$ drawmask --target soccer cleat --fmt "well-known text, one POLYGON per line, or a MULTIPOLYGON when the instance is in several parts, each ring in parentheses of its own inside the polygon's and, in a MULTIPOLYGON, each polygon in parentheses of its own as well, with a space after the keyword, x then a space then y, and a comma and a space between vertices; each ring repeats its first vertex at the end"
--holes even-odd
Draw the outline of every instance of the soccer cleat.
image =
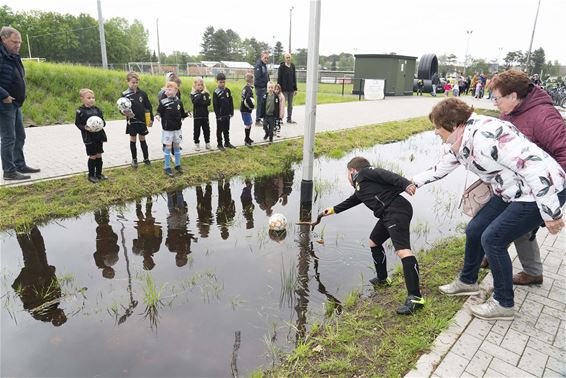
POLYGON ((212 148, 210 144, 211 143, 207 143, 206 142, 205 147, 207 150, 211 150, 212 148))
POLYGON ((200 151, 200 145, 199 143, 195 143, 195 148, 194 146, 195 151, 200 151))
POLYGON ((264 141, 268 139, 269 135, 268 137, 268 134, 265 134, 263 138, 264 141))
POLYGON ((450 283, 445 285, 439 286, 439 290, 440 292, 449 296, 478 295, 480 292, 478 283, 471 284, 467 284, 461 281, 458 277, 457 279, 450 283))
POLYGON ((409 315, 413 314, 417 310, 423 308, 425 302, 423 298, 417 296, 409 295, 406 299, 405 303, 397 308, 396 310, 397 314, 404 315, 409 315))
POLYGON ((225 148, 235 149, 237 148, 233 145, 229 143, 225 144, 225 148))
POLYGON ((92 183, 98 183, 99 180, 98 179, 96 176, 88 176, 88 181, 92 183))
POLYGON ((174 177, 174 175, 171 169, 172 168, 166 168, 164 171, 166 175, 168 175, 170 177, 174 177))
POLYGON ((374 286, 390 286, 392 285, 392 281, 390 277, 386 277, 385 279, 381 280, 377 277, 375 277, 369 280, 369 282, 374 286))
POLYGON ((131 165, 133 168, 137 168, 138 166, 138 164, 137 159, 132 159, 131 164, 131 165))
POLYGON ((96 177, 98 181, 103 181, 108 179, 108 177, 102 174, 97 174, 96 177))
POLYGON ((514 307, 507 308, 502 306, 491 296, 485 303, 477 305, 470 306, 470 310, 474 316, 481 319, 488 320, 514 320, 514 307))
POLYGON ((245 141, 245 146, 250 147, 252 146, 252 142, 250 141, 245 141))
POLYGON ((175 171, 176 169, 177 173, 181 174, 184 173, 184 172, 181 166, 179 165, 180 166, 175 166, 175 171))
POLYGON ((225 151, 225 149, 223 145, 218 145, 217 148, 222 151, 225 151))
POLYGON ((144 163, 146 166, 150 166, 151 165, 151 161, 149 159, 145 159, 144 162, 144 163))

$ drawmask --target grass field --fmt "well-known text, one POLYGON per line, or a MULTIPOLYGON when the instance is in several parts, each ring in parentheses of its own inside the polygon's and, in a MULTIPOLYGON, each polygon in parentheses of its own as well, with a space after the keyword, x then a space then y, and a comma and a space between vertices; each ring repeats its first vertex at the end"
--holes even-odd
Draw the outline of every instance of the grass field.
MULTIPOLYGON (((80 88, 89 88, 94 91, 97 99, 97 104, 103 111, 107 120, 122 118, 117 109, 115 103, 127 86, 125 78, 125 72, 65 64, 26 62, 27 99, 23 106, 24 121, 25 125, 48 125, 74 122, 76 109, 80 104, 78 93, 80 88)), ((342 86, 337 84, 319 84, 318 104, 354 101, 359 99, 355 96, 349 95, 341 96, 342 86)), ((140 88, 147 92, 155 110, 157 103, 157 94, 164 85, 164 76, 141 75, 140 88)), ((244 80, 226 82, 233 95, 235 109, 239 109, 240 101, 240 92, 245 83, 244 80)), ((192 109, 189 96, 193 78, 184 77, 181 89, 182 97, 186 108, 192 109)), ((299 83, 299 91, 293 104, 300 105, 305 104, 305 83, 299 83)), ((205 81, 210 93, 216 86, 215 81, 211 79, 205 81)), ((353 85, 346 85, 345 94, 351 93, 353 85)))

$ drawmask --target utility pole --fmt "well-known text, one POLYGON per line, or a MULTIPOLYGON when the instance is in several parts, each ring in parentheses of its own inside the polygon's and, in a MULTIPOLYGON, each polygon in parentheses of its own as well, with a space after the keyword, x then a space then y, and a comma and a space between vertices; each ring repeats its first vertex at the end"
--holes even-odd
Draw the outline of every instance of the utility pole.
POLYGON ((533 41, 535 33, 537 21, 539 12, 541 0, 539 0, 538 3, 535 19, 531 38, 528 52, 526 60, 526 67, 525 67, 529 75, 531 72, 531 70, 529 66, 533 41))
POLYGON ((294 6, 291 6, 290 11, 289 29, 289 39, 288 48, 288 52, 291 53, 291 47, 292 23, 292 12, 294 8, 294 6))
POLYGON ((466 48, 465 58, 464 65, 464 76, 466 73, 468 62, 469 44, 471 35, 473 32, 473 30, 466 30, 467 37, 466 48))
POLYGON ((314 139, 315 133, 316 115, 318 82, 320 25, 321 5, 321 0, 310 0, 309 23, 309 32, 308 47, 307 70, 306 95, 305 118, 304 134, 303 161, 300 204, 305 205, 312 204, 313 182, 314 139))
POLYGON ((31 52, 31 48, 29 38, 29 34, 26 34, 27 43, 28 51, 28 56, 30 60, 32 57, 31 52))
POLYGON ((157 55, 158 63, 158 71, 160 75, 161 73, 160 54, 160 46, 159 27, 159 18, 156 19, 157 38, 157 43, 158 57, 157 55))
POLYGON ((97 0, 98 10, 98 17, 99 29, 100 41, 101 53, 102 61, 102 65, 104 69, 108 69, 108 65, 106 47, 105 38, 104 25, 104 21, 102 15, 101 1, 97 0))

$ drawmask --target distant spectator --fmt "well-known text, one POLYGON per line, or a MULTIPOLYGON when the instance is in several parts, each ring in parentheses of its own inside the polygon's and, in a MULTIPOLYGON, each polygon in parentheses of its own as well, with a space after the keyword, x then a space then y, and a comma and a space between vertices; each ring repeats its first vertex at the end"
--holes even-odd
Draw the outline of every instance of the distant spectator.
POLYGON ((269 51, 264 51, 261 55, 254 68, 254 83, 256 96, 257 100, 256 115, 256 125, 261 127, 262 123, 263 113, 262 114, 263 109, 262 102, 267 90, 267 84, 270 80, 267 65, 269 58, 269 51))
POLYGON ((432 77, 431 79, 432 85, 432 90, 431 94, 432 96, 436 96, 436 93, 437 87, 440 83, 438 73, 435 72, 432 77))
POLYGON ((424 85, 424 80, 422 79, 418 79, 417 82, 417 97, 418 95, 422 96, 424 85))
POLYGON ((449 81, 444 84, 444 92, 446 97, 449 97, 449 94, 452 89, 452 86, 450 82, 449 81))
POLYGON ((458 97, 460 96, 460 92, 459 87, 457 79, 454 84, 452 89, 453 95, 454 97, 458 97))
MULTIPOLYGON (((293 97, 297 94, 297 85, 295 65, 291 61, 291 54, 287 53, 284 57, 285 58, 284 62, 281 62, 279 66, 278 73, 277 83, 280 85, 287 104, 287 123, 297 123, 292 120, 293 101, 293 97)), ((279 115, 282 119, 283 113, 279 115)))
POLYGON ((541 88, 542 82, 540 79, 538 74, 534 74, 531 80, 531 82, 535 85, 541 88))

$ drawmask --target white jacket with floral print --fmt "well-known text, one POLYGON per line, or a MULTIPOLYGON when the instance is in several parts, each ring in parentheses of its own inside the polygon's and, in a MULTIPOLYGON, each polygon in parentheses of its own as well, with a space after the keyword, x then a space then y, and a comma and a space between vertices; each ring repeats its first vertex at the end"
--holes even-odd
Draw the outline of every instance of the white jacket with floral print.
POLYGON ((559 164, 538 146, 530 141, 510 123, 496 118, 478 115, 474 113, 466 123, 461 146, 456 154, 451 148, 449 153, 445 154, 435 166, 413 177, 413 181, 417 187, 436 181, 446 176, 461 164, 468 170, 478 175, 481 180, 490 185, 494 194, 500 197, 506 202, 536 202, 544 221, 561 218, 562 214, 557 194, 566 188, 566 174, 559 164))

